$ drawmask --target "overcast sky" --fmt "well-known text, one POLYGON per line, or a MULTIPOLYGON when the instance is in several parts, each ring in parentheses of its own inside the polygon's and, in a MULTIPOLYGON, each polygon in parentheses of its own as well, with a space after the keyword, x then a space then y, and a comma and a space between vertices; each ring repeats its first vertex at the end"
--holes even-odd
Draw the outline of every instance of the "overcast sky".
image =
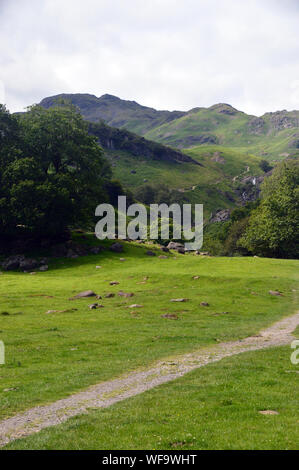
POLYGON ((63 92, 74 93, 78 92, 89 93, 99 96, 108 93, 159 109, 174 109, 187 110, 197 106, 210 106, 219 102, 229 103, 241 110, 256 115, 280 109, 299 109, 299 0, 0 0, 0 102, 5 102, 11 111, 21 110, 26 106, 39 102, 42 98, 63 92))

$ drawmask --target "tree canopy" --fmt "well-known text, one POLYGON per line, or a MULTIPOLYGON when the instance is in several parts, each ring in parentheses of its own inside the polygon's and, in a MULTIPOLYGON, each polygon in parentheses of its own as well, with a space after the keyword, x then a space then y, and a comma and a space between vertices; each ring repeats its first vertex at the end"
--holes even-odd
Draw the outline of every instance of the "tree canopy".
POLYGON ((288 160, 276 166, 271 177, 265 179, 262 188, 262 201, 258 208, 252 212, 247 229, 240 240, 238 244, 256 255, 289 258, 298 258, 299 253, 299 163, 295 160, 288 160))
POLYGON ((12 238, 25 237, 45 238, 56 237, 65 232, 69 227, 84 223, 93 218, 95 208, 98 204, 110 201, 106 187, 109 182, 109 193, 113 192, 113 186, 119 189, 116 183, 111 182, 111 169, 95 137, 88 134, 87 125, 73 106, 57 106, 47 110, 38 106, 33 106, 25 113, 17 116, 9 114, 4 106, 0 106, 0 236, 12 238))

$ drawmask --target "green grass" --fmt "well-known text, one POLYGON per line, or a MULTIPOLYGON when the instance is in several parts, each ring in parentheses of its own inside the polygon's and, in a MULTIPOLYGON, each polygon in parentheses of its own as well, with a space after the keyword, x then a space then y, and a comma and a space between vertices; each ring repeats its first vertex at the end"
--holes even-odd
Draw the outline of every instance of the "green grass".
POLYGON ((196 137, 206 135, 210 135, 214 136, 219 144, 229 148, 233 148, 242 153, 248 153, 258 155, 269 160, 283 160, 285 153, 298 156, 299 152, 293 145, 293 141, 296 140, 298 132, 298 112, 291 113, 287 113, 293 120, 293 127, 276 129, 274 125, 270 121, 269 115, 262 116, 265 124, 263 129, 256 132, 252 130, 250 123, 254 116, 246 115, 245 113, 239 112, 232 116, 223 114, 213 108, 200 108, 191 112, 179 118, 156 127, 144 134, 145 138, 175 147, 185 148, 194 146, 196 137))
POLYGON ((1 273, 0 278, 0 338, 6 344, 6 364, 0 367, 0 418, 6 417, 35 405, 52 401, 90 385, 147 365, 160 358, 197 349, 205 345, 248 336, 285 315, 291 314, 295 309, 295 288, 298 277, 298 262, 290 260, 277 260, 253 258, 205 258, 187 255, 172 256, 166 260, 146 256, 143 247, 126 244, 125 253, 118 255, 107 252, 97 256, 89 256, 73 260, 58 260, 50 262, 50 271, 33 275, 21 273, 1 273), (90 311, 88 306, 94 299, 68 301, 70 296, 87 289, 92 289, 98 294, 122 291, 135 293, 134 298, 126 299, 117 296, 111 299, 103 299, 104 308, 90 311), (144 305, 138 312, 139 316, 132 316, 129 305, 136 303, 144 305), (180 320, 168 320, 160 316, 168 312, 178 314, 180 320), (182 304, 171 303, 170 298, 189 297, 189 302, 182 304), (269 289, 284 291, 284 297, 273 297, 268 294, 269 289), (49 310, 63 310, 77 308, 73 312, 45 314, 49 310), (209 301, 210 307, 206 308, 200 307, 200 301, 209 301), (119 286, 110 286, 109 281, 119 281, 119 286), (201 275, 199 280, 192 280, 193 275, 201 275), (147 282, 142 284, 144 276, 150 276, 147 282), (125 262, 119 261, 120 256, 127 258, 125 262), (40 297, 41 293, 54 298, 40 297), (102 269, 95 269, 95 265, 101 265, 102 269))
POLYGON ((113 175, 132 191, 138 187, 144 185, 144 178, 148 184, 164 184, 173 189, 184 191, 185 198, 191 203, 204 203, 205 217, 210 216, 210 213, 218 209, 235 207, 237 199, 234 189, 243 177, 251 175, 259 176, 263 173, 259 166, 260 158, 240 152, 234 149, 227 149, 222 146, 197 146, 184 152, 204 166, 198 166, 188 163, 177 164, 133 157, 124 152, 112 152, 106 153, 113 164, 113 175), (213 160, 217 153, 224 159, 224 163, 220 163, 213 160), (234 182, 233 177, 241 176, 234 182), (131 170, 136 170, 135 174, 131 174, 131 170))
POLYGON ((46 429, 37 434, 13 442, 4 448, 9 449, 90 449, 99 450, 128 449, 171 450, 242 449, 275 450, 298 449, 299 442, 298 419, 298 378, 299 368, 290 362, 290 347, 282 347, 269 350, 248 353, 225 359, 192 372, 177 380, 158 387, 140 395, 126 400, 106 409, 90 411, 87 415, 78 416, 61 425, 46 429), (261 410, 274 410, 279 415, 260 415, 261 410))

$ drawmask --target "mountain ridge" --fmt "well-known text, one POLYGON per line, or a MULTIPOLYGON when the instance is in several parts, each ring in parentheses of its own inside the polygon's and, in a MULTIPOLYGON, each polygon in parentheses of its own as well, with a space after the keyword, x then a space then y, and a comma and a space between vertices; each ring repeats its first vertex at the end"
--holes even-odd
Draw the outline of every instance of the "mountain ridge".
POLYGON ((103 121, 108 125, 115 128, 124 129, 156 142, 179 149, 190 148, 199 145, 222 145, 226 147, 239 148, 243 153, 247 151, 269 160, 280 160, 288 157, 299 156, 299 111, 289 111, 285 110, 265 113, 262 117, 247 114, 226 103, 217 103, 207 108, 203 107, 195 107, 188 111, 175 111, 159 110, 138 104, 136 101, 123 100, 107 93, 98 98, 94 95, 81 93, 77 94, 68 94, 64 93, 42 99, 40 105, 48 108, 61 99, 66 100, 77 106, 85 119, 91 122, 103 121))

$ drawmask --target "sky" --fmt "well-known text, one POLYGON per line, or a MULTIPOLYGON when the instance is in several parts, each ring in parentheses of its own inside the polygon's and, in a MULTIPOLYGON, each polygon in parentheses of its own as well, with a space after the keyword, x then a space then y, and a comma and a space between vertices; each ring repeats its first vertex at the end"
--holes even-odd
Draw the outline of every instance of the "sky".
POLYGON ((261 115, 269 111, 299 109, 299 0, 0 0, 0 102, 5 103, 11 112, 20 111, 45 97, 61 93, 88 93, 100 96, 107 93, 157 109, 182 110, 224 102, 250 114, 261 115))

